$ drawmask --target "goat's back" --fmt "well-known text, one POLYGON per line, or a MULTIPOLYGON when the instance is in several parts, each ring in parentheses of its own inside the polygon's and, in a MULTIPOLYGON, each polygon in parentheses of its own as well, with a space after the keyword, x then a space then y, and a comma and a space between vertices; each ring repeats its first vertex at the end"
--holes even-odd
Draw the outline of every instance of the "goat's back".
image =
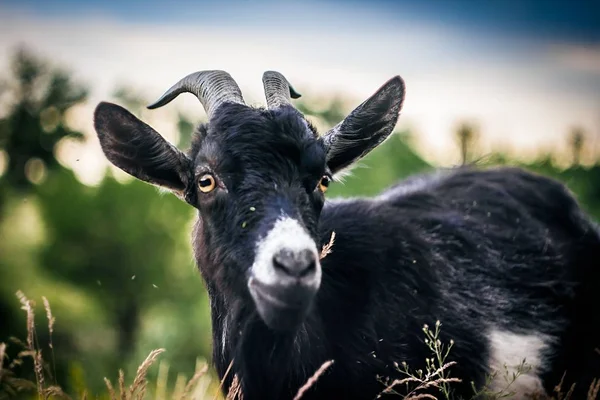
MULTIPOLYGON (((324 274, 330 274, 338 289, 323 287, 322 301, 341 287, 338 268, 341 264, 348 275, 343 278, 348 293, 355 293, 352 303, 353 312, 363 316, 359 323, 369 327, 361 332, 372 332, 371 342, 383 339, 389 345, 373 344, 389 358, 376 361, 387 363, 406 361, 417 365, 430 354, 413 332, 425 323, 433 324, 438 318, 443 323, 443 339, 454 339, 453 359, 458 362, 458 372, 480 384, 492 368, 503 368, 503 362, 518 363, 525 356, 527 364, 536 364, 537 368, 523 378, 533 385, 538 381, 551 391, 567 370, 566 383, 578 381, 578 389, 583 390, 600 371, 600 355, 593 353, 600 338, 600 314, 592 307, 600 305, 600 269, 596 260, 600 255, 600 242, 598 230, 582 211, 569 191, 560 182, 515 168, 500 168, 484 170, 460 169, 412 178, 389 189, 373 200, 359 199, 333 202, 324 209, 321 224, 325 243, 332 229, 338 237, 332 253, 324 261, 324 274)), ((341 344, 357 339, 337 328, 341 344)), ((330 309, 332 322, 344 324, 330 309)))

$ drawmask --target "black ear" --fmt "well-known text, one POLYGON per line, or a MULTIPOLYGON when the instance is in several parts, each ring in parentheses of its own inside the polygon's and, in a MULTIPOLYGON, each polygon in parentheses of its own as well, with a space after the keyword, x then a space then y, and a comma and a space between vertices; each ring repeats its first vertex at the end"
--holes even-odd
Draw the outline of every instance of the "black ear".
POLYGON ((96 108, 94 115, 94 124, 103 152, 111 163, 138 179, 173 190, 181 197, 191 178, 191 162, 187 156, 168 142, 156 131, 123 108, 112 103, 102 102, 96 108))
POLYGON ((334 174, 347 167, 364 156, 384 141, 390 134, 396 125, 403 102, 405 93, 405 86, 403 80, 397 76, 387 82, 369 98, 355 109, 342 121, 323 136, 323 141, 327 149, 327 163, 330 169, 334 174))

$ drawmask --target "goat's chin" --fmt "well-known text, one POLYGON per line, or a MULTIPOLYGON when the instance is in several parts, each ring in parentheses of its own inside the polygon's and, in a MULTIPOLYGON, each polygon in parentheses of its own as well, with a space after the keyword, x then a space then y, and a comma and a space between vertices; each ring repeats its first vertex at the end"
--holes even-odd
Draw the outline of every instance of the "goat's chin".
POLYGON ((259 315, 266 326, 275 331, 293 331, 299 327, 306 317, 310 308, 315 292, 301 287, 281 289, 264 285, 255 280, 251 280, 248 285, 252 297, 259 315))

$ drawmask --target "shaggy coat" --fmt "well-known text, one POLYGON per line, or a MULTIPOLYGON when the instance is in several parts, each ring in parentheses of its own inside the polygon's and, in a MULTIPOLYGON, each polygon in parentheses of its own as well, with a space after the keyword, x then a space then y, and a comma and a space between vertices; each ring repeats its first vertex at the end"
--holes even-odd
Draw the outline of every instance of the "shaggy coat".
MULTIPOLYGON (((594 378, 600 376, 600 356, 594 349, 600 346, 600 232, 562 183, 515 168, 480 169, 464 167, 413 177, 385 190, 376 197, 326 201, 324 194, 332 178, 378 145, 393 131, 404 97, 404 83, 398 77, 391 80, 329 132, 321 136, 296 109, 286 103, 290 93, 276 93, 266 99, 277 107, 252 108, 240 103, 241 96, 226 74, 214 71, 186 76, 182 85, 200 92, 199 97, 210 110, 210 122, 199 127, 187 154, 177 150, 147 125, 118 105, 102 103, 96 108, 95 125, 103 151, 112 163, 141 180, 165 187, 199 211, 193 235, 195 257, 210 297, 214 351, 213 360, 226 392, 237 377, 245 400, 290 400, 325 361, 335 361, 304 395, 304 399, 375 399, 393 380, 407 378, 400 372, 405 362, 410 371, 426 370, 433 357, 422 327, 440 328, 440 343, 451 348, 443 376, 461 380, 450 384, 456 398, 470 398, 487 383, 491 392, 507 391, 504 373, 521 375, 508 389, 521 398, 530 391, 551 391, 564 375, 563 389, 576 382, 575 398, 581 398, 594 378), (210 94, 228 85, 233 101, 210 94), (319 252, 336 234, 329 254, 319 260, 319 252), (213 90, 209 80, 220 79, 213 90)), ((162 105, 182 92, 179 85, 156 104, 162 105)), ((414 389, 414 382, 393 387, 404 395, 414 389)), ((275 88, 291 91, 274 72, 275 88)), ((427 392, 440 396, 439 387, 429 386, 427 392)))
MULTIPOLYGON (((457 396, 472 398, 471 380, 480 387, 495 366, 502 373, 502 364, 494 364, 494 353, 515 345, 518 351, 506 361, 516 365, 526 358, 533 381, 538 377, 549 394, 567 371, 563 389, 578 381, 577 396, 582 396, 594 377, 600 375, 600 356, 593 351, 600 343, 600 318, 594 308, 600 304, 599 232, 561 183, 515 168, 499 168, 479 171, 469 167, 415 178, 400 183, 376 197, 326 202, 319 222, 320 245, 327 244, 333 231, 336 235, 332 252, 322 260, 323 282, 307 320, 294 335, 271 332, 243 302, 232 301, 217 290, 210 291, 215 363, 221 377, 235 357, 233 373, 242 379, 245 399, 289 399, 325 360, 334 360, 334 364, 317 382, 304 399, 372 399, 385 388, 377 377, 404 378, 393 364, 404 361, 414 370, 425 369, 425 359, 433 356, 424 342, 423 325, 442 321, 441 342, 455 341, 447 361, 457 361, 447 372, 463 380, 463 384, 452 384, 457 396)), ((196 239, 197 254, 205 243, 196 239)), ((200 265, 208 261, 200 257, 200 265)))

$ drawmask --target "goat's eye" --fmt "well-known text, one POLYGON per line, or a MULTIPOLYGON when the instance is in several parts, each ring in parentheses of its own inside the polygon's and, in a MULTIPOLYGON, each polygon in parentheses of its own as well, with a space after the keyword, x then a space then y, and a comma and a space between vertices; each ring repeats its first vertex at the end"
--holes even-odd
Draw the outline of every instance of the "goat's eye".
POLYGON ((208 193, 215 189, 216 185, 216 182, 214 177, 210 174, 205 174, 200 177, 198 184, 200 191, 205 192, 203 193, 208 193))
POLYGON ((326 192, 330 183, 331 179, 329 176, 325 175, 320 179, 318 187, 320 191, 324 193, 326 192))

